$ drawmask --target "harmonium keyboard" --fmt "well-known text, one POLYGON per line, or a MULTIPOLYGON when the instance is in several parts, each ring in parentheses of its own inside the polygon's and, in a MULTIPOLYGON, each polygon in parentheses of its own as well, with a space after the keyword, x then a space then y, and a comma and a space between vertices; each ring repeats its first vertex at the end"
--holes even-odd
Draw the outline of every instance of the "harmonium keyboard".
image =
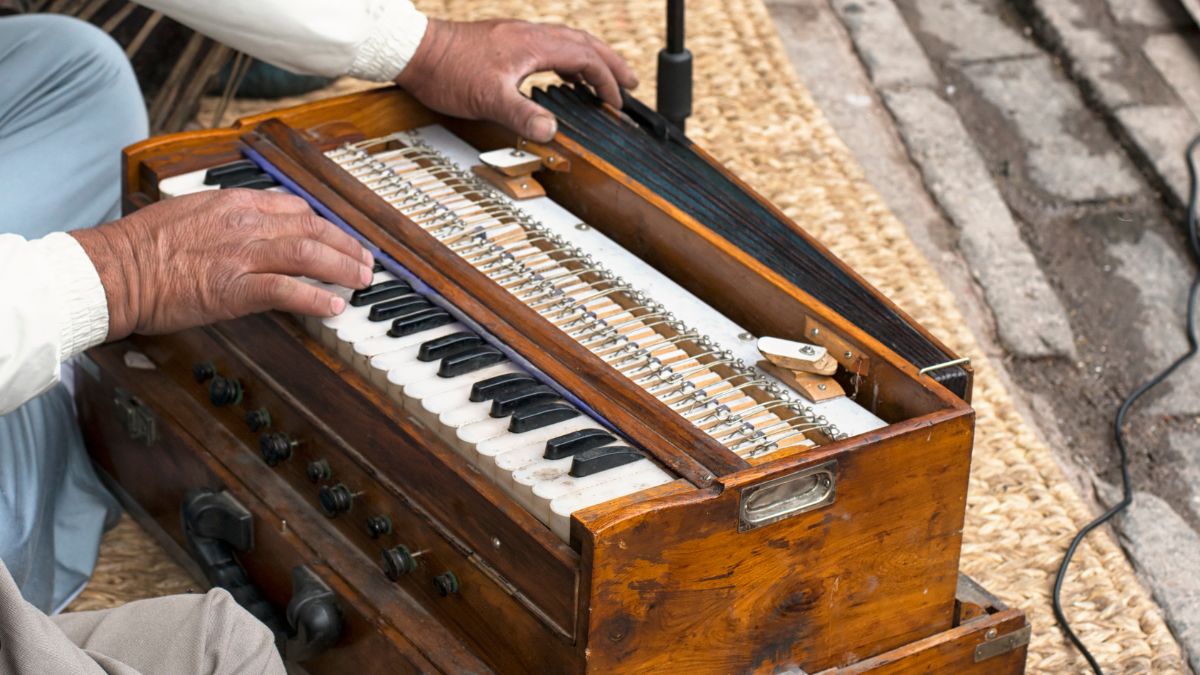
POLYGON ((621 111, 601 104, 585 89, 566 86, 533 93, 561 122, 553 143, 531 144, 491 124, 449 118, 424 108, 398 88, 381 89, 246 118, 229 128, 156 137, 125 150, 123 195, 126 211, 193 192, 237 187, 292 192, 364 243, 378 260, 372 284, 356 291, 324 285, 347 299, 346 312, 326 320, 266 313, 166 336, 133 338, 89 351, 76 371, 79 414, 95 461, 133 511, 210 584, 223 586, 275 631, 286 656, 309 672, 1022 672, 1029 628, 1021 611, 1006 608, 958 573, 973 432, 970 368, 830 252, 658 116, 630 97, 621 111))

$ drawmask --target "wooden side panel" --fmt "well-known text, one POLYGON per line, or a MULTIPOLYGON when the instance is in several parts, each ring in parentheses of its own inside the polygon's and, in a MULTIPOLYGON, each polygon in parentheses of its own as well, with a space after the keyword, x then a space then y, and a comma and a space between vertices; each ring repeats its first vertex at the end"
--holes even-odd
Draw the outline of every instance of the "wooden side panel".
POLYGON ((591 607, 588 648, 590 672, 744 672, 797 664, 808 672, 849 664, 949 628, 953 611, 972 433, 972 415, 963 414, 936 425, 923 425, 850 451, 821 453, 813 457, 809 466, 836 459, 836 499, 831 505, 746 532, 738 532, 739 487, 716 492, 668 495, 655 502, 637 504, 633 515, 596 510, 578 515, 577 535, 595 537, 583 545, 591 607))
POLYGON ((285 607, 291 595, 291 568, 305 563, 335 591, 345 624, 343 638, 327 652, 303 665, 314 675, 354 672, 367 675, 403 672, 488 672, 488 668, 453 638, 407 594, 372 573, 374 566, 320 522, 320 518, 276 480, 263 481, 252 462, 227 464, 203 448, 228 448, 219 433, 198 440, 180 427, 170 413, 190 416, 192 408, 179 400, 181 393, 157 374, 141 372, 133 379, 120 361, 127 344, 119 343, 88 352, 98 367, 87 364, 77 370, 77 405, 88 449, 102 470, 119 482, 167 535, 186 548, 180 525, 180 506, 189 489, 227 490, 254 516, 255 536, 254 549, 238 557, 252 580, 277 608, 285 607), (135 395, 154 412, 156 441, 148 445, 127 435, 112 408, 117 386, 135 395))
POLYGON ((1027 643, 994 655, 977 657, 977 648, 985 643, 1015 634, 1027 626, 1024 615, 1018 610, 1007 610, 980 618, 949 630, 849 666, 823 671, 818 675, 937 675, 952 673, 956 675, 1022 675, 1025 671, 1027 643))

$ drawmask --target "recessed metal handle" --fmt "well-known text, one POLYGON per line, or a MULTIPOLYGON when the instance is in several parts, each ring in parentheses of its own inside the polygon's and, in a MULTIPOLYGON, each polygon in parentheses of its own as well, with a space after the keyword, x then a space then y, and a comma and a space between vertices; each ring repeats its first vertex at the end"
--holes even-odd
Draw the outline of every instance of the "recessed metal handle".
POLYGON ((818 509, 833 503, 836 497, 836 459, 744 489, 741 494, 739 508, 739 531, 748 531, 796 515, 818 509))

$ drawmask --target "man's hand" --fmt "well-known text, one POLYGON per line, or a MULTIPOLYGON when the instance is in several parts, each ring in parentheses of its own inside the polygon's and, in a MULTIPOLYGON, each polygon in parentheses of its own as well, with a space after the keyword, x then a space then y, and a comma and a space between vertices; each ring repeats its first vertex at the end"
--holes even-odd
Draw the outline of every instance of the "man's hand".
POLYGON ((372 275, 370 254, 354 239, 314 213, 305 202, 296 196, 248 190, 220 190, 184 196, 151 205, 129 216, 99 227, 71 232, 97 268, 109 305, 109 341, 135 333, 165 333, 272 309, 329 317, 344 310, 344 301, 328 291, 317 289, 288 275, 305 276, 357 289, 368 285, 372 275))
POLYGON ((620 87, 635 88, 638 80, 626 62, 604 43, 585 32, 557 25, 508 20, 453 22, 431 19, 424 37, 413 57, 395 81, 428 107, 453 116, 497 121, 534 142, 548 142, 557 131, 554 115, 521 94, 518 87, 529 74, 544 71, 554 71, 565 80, 589 82, 604 101, 619 107, 621 103, 620 87))

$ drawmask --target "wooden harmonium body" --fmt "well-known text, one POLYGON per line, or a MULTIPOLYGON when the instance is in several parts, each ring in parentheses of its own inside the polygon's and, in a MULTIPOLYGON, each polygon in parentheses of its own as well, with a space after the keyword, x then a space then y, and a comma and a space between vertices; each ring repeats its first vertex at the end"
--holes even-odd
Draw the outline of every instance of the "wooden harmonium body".
POLYGON ((1016 672, 1023 662, 1021 612, 955 599, 973 428, 969 370, 949 351, 794 224, 633 100, 620 113, 568 88, 536 93, 560 117, 560 134, 546 146, 527 143, 492 125, 440 117, 396 89, 383 89, 246 118, 231 128, 154 138, 125 151, 125 208, 201 190, 237 186, 293 192, 367 244, 378 260, 372 286, 357 292, 331 287, 350 302, 346 313, 328 320, 264 314, 164 337, 139 337, 92 351, 79 374, 81 416, 97 463, 144 515, 184 548, 212 584, 224 585, 277 630, 287 654, 313 672, 714 672, 903 669, 918 663, 970 663, 959 672, 1016 672), (759 359, 759 337, 802 347, 788 369, 759 359))

